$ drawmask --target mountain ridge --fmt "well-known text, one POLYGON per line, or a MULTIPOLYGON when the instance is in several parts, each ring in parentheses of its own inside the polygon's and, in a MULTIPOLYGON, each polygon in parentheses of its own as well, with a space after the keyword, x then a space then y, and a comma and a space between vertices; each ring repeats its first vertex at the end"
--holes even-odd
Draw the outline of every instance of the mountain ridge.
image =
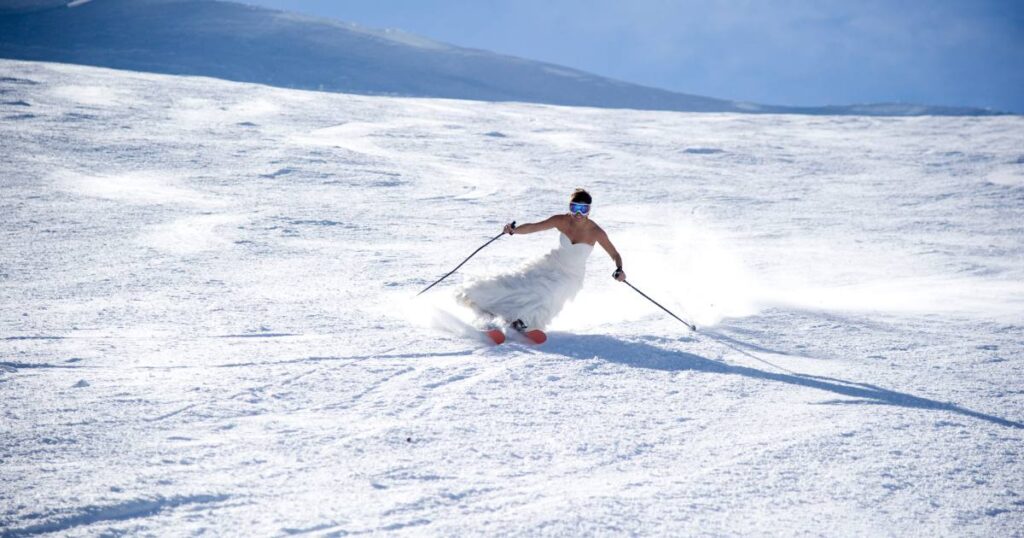
POLYGON ((61 7, 38 11, 0 13, 0 57, 23 60, 59 62, 182 75, 194 75, 293 88, 361 94, 524 102, 559 105, 698 112, 888 115, 993 115, 1001 112, 977 108, 885 103, 812 107, 792 107, 739 102, 658 89, 604 77, 568 67, 444 43, 398 30, 368 28, 357 24, 219 0, 93 0, 73 8, 61 7))

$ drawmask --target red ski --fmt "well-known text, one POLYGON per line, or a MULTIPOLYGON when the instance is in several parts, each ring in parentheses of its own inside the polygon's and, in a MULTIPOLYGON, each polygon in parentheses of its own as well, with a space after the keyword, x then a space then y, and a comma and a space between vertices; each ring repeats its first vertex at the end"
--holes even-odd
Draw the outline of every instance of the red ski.
POLYGON ((496 345, 501 344, 506 340, 505 334, 500 330, 496 328, 494 328, 483 331, 485 335, 491 339, 496 345))
POLYGON ((544 343, 547 338, 546 334, 542 331, 538 329, 531 329, 533 330, 528 330, 521 333, 528 339, 534 343, 539 345, 544 343))
POLYGON ((547 337, 545 333, 538 329, 528 329, 522 321, 517 320, 510 325, 510 326, 529 340, 536 344, 542 344, 546 341, 547 337))

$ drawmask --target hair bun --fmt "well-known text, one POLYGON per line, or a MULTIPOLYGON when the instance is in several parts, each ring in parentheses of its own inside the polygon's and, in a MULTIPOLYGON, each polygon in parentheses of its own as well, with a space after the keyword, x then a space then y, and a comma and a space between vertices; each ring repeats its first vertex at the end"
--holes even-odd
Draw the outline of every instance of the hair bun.
POLYGON ((592 197, 585 189, 581 188, 576 188, 570 198, 570 202, 592 204, 592 197))

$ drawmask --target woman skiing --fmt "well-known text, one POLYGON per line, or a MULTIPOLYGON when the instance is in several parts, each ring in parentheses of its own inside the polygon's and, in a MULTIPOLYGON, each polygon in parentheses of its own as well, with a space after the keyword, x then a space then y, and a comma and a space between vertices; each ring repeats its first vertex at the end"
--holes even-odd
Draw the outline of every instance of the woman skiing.
MULTIPOLYGON (((512 224, 505 225, 504 232, 510 235, 528 234, 554 228, 560 232, 559 246, 544 256, 530 262, 518 270, 470 283, 457 293, 457 298, 490 322, 500 319, 539 343, 546 338, 539 329, 545 328, 569 299, 573 298, 582 287, 586 263, 595 243, 600 244, 617 265, 612 277, 620 281, 626 280, 621 257, 603 229, 589 218, 592 199, 588 192, 577 188, 570 197, 569 214, 554 215, 540 222, 524 224, 516 227, 512 224)), ((487 332, 499 343, 502 339, 493 329, 487 332)))

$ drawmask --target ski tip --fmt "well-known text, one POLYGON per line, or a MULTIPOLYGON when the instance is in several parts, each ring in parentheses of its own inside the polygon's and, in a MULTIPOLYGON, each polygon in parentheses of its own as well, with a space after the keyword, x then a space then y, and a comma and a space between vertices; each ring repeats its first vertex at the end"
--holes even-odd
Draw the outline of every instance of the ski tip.
POLYGON ((540 330, 534 329, 535 330, 530 330, 523 333, 527 338, 536 344, 542 344, 547 341, 547 337, 544 332, 540 330))
POLYGON ((506 336, 501 330, 497 329, 491 329, 484 332, 496 345, 500 345, 506 340, 506 336))

